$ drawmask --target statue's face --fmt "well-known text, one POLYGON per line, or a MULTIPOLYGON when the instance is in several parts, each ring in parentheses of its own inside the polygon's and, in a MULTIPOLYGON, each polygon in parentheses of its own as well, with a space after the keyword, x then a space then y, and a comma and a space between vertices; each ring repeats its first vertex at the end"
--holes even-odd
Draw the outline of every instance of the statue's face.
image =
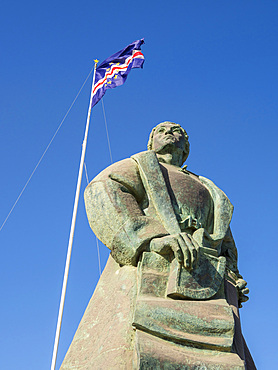
POLYGON ((175 148, 184 150, 185 146, 186 139, 180 127, 180 126, 170 122, 166 122, 159 124, 155 131, 153 137, 153 142, 152 149, 158 152, 165 148, 166 149, 167 147, 172 150, 175 148))

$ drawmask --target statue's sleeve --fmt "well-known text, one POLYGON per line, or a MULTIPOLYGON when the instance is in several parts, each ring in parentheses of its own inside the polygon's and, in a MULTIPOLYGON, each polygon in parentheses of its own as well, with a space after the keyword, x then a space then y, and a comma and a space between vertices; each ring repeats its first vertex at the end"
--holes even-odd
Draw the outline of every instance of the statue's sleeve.
POLYGON ((109 167, 97 176, 87 187, 84 194, 86 210, 90 226, 98 238, 109 248, 114 259, 120 264, 124 265, 129 264, 136 265, 141 252, 146 249, 151 239, 169 234, 159 220, 145 215, 143 209, 147 207, 147 197, 141 180, 136 162, 131 159, 125 159, 109 167))
POLYGON ((227 268, 233 272, 235 274, 236 274, 237 278, 242 278, 242 277, 239 272, 238 267, 238 255, 236 246, 232 234, 230 227, 229 227, 227 232, 223 240, 221 248, 221 255, 225 257, 226 257, 226 264, 227 268))

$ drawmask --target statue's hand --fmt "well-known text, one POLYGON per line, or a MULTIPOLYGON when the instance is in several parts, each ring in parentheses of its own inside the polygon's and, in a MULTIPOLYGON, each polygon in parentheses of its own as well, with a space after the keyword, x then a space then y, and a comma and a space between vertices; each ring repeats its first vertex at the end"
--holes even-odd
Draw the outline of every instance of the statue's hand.
POLYGON ((249 299, 250 298, 246 295, 249 293, 249 289, 246 287, 247 283, 246 281, 241 278, 237 280, 236 287, 238 291, 239 301, 239 307, 242 307, 242 303, 248 301, 249 299))
POLYGON ((190 270, 196 267, 199 249, 197 242, 193 240, 189 234, 183 233, 156 238, 152 239, 150 243, 150 250, 157 253, 161 255, 167 255, 173 252, 175 257, 179 263, 184 265, 185 268, 190 270))

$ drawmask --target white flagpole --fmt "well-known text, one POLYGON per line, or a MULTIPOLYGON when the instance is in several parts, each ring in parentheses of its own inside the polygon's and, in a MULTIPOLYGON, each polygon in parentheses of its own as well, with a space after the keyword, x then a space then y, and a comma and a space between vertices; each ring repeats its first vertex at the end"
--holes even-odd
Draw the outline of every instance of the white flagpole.
POLYGON ((51 370, 55 370, 57 355, 61 326, 64 306, 66 290, 68 278, 69 268, 72 248, 75 226, 78 205, 80 192, 81 183, 83 171, 85 155, 87 143, 87 139, 89 127, 90 118, 91 114, 93 94, 93 90, 95 82, 96 67, 99 60, 94 60, 95 64, 94 69, 93 79, 91 91, 90 100, 84 137, 82 145, 82 150, 80 162, 79 171, 76 190, 75 197, 73 213, 72 217, 70 233, 67 252, 66 262, 63 281, 62 291, 60 301, 59 311, 56 329, 55 339, 52 358, 51 370))

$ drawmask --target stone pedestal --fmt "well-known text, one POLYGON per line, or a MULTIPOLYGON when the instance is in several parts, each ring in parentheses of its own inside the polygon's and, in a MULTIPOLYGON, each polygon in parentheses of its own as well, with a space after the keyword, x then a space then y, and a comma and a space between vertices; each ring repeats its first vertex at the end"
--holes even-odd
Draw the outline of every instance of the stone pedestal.
POLYGON ((241 333, 237 304, 237 296, 235 288, 229 281, 225 281, 225 295, 227 299, 218 298, 207 301, 174 300, 169 298, 139 295, 137 268, 130 266, 121 267, 110 257, 92 298, 86 310, 61 367, 61 370, 128 369, 245 369, 251 370, 256 369, 241 333))
POLYGON ((170 342, 143 332, 138 330, 136 334, 136 353, 134 363, 134 369, 146 370, 153 369, 164 369, 179 370, 196 369, 201 370, 230 369, 237 370, 246 368, 245 363, 237 354, 223 351, 208 350, 200 349, 170 342))

